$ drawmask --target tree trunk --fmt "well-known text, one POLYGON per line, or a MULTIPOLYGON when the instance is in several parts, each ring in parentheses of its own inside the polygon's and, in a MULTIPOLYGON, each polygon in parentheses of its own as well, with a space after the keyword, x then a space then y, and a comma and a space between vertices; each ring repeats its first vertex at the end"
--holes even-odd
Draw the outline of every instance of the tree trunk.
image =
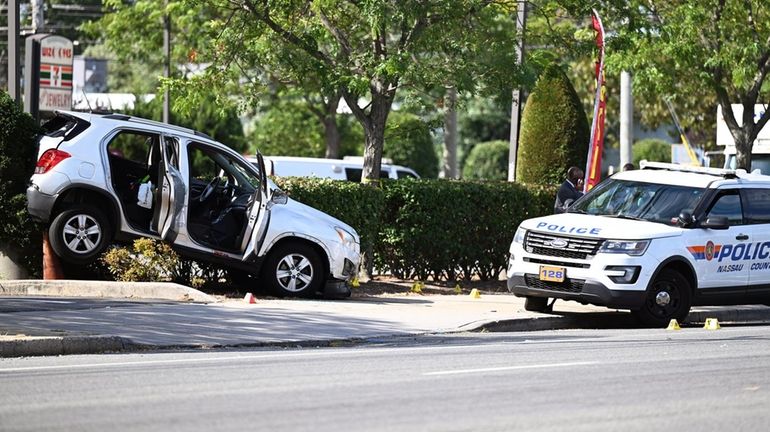
POLYGON ((365 137, 364 162, 362 177, 362 183, 376 183, 380 179, 381 163, 384 145, 384 133, 392 102, 392 99, 379 95, 374 96, 372 103, 371 110, 368 115, 369 119, 368 126, 364 126, 365 137))
POLYGON ((324 115, 322 119, 322 123, 324 128, 324 136, 326 148, 325 157, 335 159, 340 157, 340 135, 336 119, 337 111, 341 97, 340 93, 337 92, 328 98, 330 99, 324 104, 324 115))
POLYGON ((336 113, 329 115, 323 120, 324 136, 326 147, 325 158, 337 159, 340 155, 340 135, 336 120, 336 113))
POLYGON ((452 88, 447 89, 446 100, 446 110, 444 122, 444 143, 442 162, 441 178, 445 178, 454 179, 458 178, 457 155, 457 114, 456 110, 457 92, 453 86, 452 88))

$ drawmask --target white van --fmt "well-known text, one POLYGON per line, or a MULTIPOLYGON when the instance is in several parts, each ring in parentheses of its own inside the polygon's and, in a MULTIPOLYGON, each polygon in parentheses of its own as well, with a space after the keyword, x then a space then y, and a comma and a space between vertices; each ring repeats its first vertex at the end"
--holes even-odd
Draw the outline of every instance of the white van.
MULTIPOLYGON (((751 171, 758 169, 764 174, 770 174, 770 127, 767 126, 762 129, 753 143, 752 152, 752 164, 751 171)), ((723 117, 721 106, 718 106, 717 115, 717 127, 716 144, 719 146, 724 146, 725 169, 736 169, 736 149, 734 139, 723 117)), ((743 106, 739 104, 732 104, 732 108, 739 124, 742 123, 743 106)), ((755 104, 755 121, 761 117, 766 111, 765 105, 759 104, 755 104)))
MULTIPOLYGON (((266 169, 269 175, 283 177, 315 177, 360 182, 363 170, 363 157, 347 157, 343 159, 333 159, 283 156, 265 156, 266 169)), ((390 160, 384 159, 381 167, 380 178, 400 179, 407 178, 421 178, 418 174, 410 168, 392 164, 390 160)), ((256 159, 250 159, 254 164, 256 159)))

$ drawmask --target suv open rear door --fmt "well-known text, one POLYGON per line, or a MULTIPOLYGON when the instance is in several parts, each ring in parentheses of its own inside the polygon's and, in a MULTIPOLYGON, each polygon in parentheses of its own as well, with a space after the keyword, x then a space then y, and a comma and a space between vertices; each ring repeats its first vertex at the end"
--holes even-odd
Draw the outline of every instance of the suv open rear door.
POLYGON ((175 241, 178 234, 178 225, 176 221, 182 211, 185 202, 186 186, 179 171, 178 142, 175 138, 164 135, 161 138, 161 152, 159 176, 160 184, 158 188, 159 196, 155 205, 159 205, 158 231, 164 241, 171 243, 175 241))

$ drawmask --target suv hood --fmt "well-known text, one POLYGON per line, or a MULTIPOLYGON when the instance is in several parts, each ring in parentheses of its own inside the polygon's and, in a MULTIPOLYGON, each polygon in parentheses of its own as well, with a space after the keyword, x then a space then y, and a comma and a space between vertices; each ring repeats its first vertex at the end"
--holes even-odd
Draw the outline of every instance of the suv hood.
POLYGON ((668 226, 660 223, 617 218, 606 216, 589 215, 574 213, 566 213, 525 220, 519 227, 529 230, 566 236, 590 237, 625 240, 637 240, 679 236, 682 232, 682 228, 675 226, 668 226))
POLYGON ((360 239, 356 230, 347 224, 321 211, 293 199, 289 198, 286 204, 274 206, 271 210, 273 213, 273 217, 292 218, 295 224, 299 223, 307 225, 308 233, 312 233, 318 231, 324 225, 332 229, 336 226, 344 229, 353 235, 358 243, 360 243, 360 239), (280 211, 279 215, 275 213, 280 211))

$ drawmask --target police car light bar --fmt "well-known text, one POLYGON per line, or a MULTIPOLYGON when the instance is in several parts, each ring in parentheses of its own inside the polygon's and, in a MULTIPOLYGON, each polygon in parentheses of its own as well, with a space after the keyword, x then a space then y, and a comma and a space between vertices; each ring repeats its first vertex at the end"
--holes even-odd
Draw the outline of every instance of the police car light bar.
POLYGON ((643 159, 640 163, 640 169, 654 169, 674 171, 695 173, 704 174, 729 178, 734 178, 746 174, 745 170, 736 170, 704 167, 692 166, 658 162, 650 162, 643 159))

